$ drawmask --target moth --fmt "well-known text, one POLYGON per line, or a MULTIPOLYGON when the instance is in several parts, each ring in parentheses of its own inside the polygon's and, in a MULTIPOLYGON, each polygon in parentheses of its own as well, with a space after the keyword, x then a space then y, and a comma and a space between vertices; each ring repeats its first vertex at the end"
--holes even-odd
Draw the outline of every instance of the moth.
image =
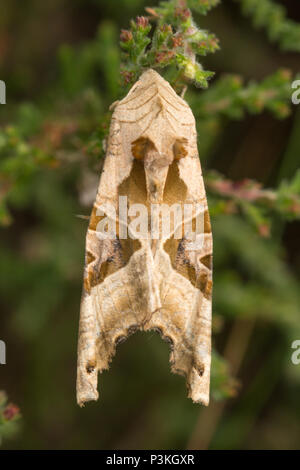
POLYGON ((84 279, 80 318, 78 350, 77 403, 82 406, 89 401, 98 399, 97 383, 98 373, 109 368, 109 364, 115 353, 117 344, 138 330, 156 330, 170 345, 171 371, 185 376, 189 395, 193 401, 208 405, 209 399, 211 348, 212 238, 210 220, 197 147, 197 136, 194 116, 189 106, 156 71, 149 69, 143 73, 124 99, 114 104, 105 160, 95 201, 87 230, 84 279))

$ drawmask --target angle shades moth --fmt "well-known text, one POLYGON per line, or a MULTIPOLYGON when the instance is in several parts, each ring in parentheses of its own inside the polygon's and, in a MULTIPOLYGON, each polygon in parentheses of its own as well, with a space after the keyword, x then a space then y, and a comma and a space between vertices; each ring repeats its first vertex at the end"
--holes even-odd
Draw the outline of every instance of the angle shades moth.
POLYGON ((95 201, 87 230, 83 293, 81 305, 78 348, 77 401, 81 407, 88 401, 98 399, 97 383, 98 373, 108 368, 118 343, 137 330, 156 330, 170 343, 171 351, 170 355, 171 371, 185 376, 188 388, 188 395, 193 401, 208 405, 210 376, 211 348, 212 235, 206 197, 197 147, 197 138, 194 116, 189 106, 157 72, 150 69, 143 73, 124 99, 114 105, 105 160, 95 201), (172 208, 170 218, 164 215, 162 208, 172 208), (153 216, 156 222, 149 221, 149 213, 153 216), (181 220, 177 215, 186 215, 181 220))

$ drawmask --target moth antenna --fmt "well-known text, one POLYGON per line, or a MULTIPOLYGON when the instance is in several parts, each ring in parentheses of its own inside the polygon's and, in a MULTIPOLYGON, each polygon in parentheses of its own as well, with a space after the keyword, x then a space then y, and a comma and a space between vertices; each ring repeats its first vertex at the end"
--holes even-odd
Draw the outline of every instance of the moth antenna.
POLYGON ((90 221, 88 220, 90 220, 90 216, 79 214, 75 214, 75 217, 86 220, 90 221))

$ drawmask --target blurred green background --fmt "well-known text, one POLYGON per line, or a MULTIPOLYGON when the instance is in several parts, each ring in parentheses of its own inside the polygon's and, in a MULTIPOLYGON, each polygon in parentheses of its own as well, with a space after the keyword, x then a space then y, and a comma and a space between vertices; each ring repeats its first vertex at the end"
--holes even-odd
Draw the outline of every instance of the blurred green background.
MULTIPOLYGON (((300 367, 291 363, 291 342, 300 338, 299 285, 300 254, 299 249, 300 223, 290 214, 299 213, 297 200, 286 218, 267 205, 258 206, 245 198, 226 197, 214 190, 212 170, 216 170, 232 181, 233 193, 246 178, 254 179, 267 188, 280 188, 281 200, 290 200, 287 187, 300 195, 300 180, 295 177, 299 164, 300 140, 300 106, 290 106, 290 83, 300 69, 299 54, 281 50, 276 43, 269 42, 265 30, 253 28, 250 19, 243 16, 236 1, 226 0, 206 16, 194 15, 198 25, 214 32, 220 39, 220 51, 203 59, 204 66, 217 73, 208 90, 191 89, 185 94, 198 120, 199 153, 207 181, 214 237, 214 272, 212 402, 206 409, 187 400, 184 379, 170 373, 168 347, 156 333, 135 334, 119 347, 110 370, 99 376, 100 400, 81 409, 76 405, 75 395, 77 338, 87 220, 76 215, 89 215, 103 160, 103 138, 109 124, 108 106, 125 92, 119 84, 119 29, 128 27, 131 18, 144 14, 144 7, 158 4, 141 0, 30 0, 26 2, 2 0, 0 22, 0 77, 7 85, 7 105, 0 105, 0 238, 0 337, 7 345, 7 365, 0 365, 0 387, 20 409, 21 419, 7 414, 0 419, 3 449, 260 449, 300 448, 300 367), (245 83, 260 82, 281 68, 289 69, 288 87, 280 91, 286 80, 286 74, 277 80, 281 99, 265 106, 258 100, 260 91, 246 102, 240 95, 228 104, 223 102, 235 96, 243 78, 245 83), (210 112, 208 104, 217 102, 225 106, 210 112), (228 82, 217 88, 224 74, 231 74, 228 82)), ((284 2, 289 19, 300 22, 300 6, 293 0, 284 2)), ((277 81, 270 82, 276 92, 277 81)))

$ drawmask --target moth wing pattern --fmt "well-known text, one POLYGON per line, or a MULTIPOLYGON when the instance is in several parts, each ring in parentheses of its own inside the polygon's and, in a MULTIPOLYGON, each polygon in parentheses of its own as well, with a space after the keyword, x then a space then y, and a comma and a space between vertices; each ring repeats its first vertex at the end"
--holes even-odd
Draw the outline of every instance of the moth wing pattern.
POLYGON ((116 104, 112 117, 105 161, 87 233, 84 280, 80 317, 78 352, 77 401, 82 406, 85 402, 98 399, 97 382, 98 373, 108 368, 118 343, 137 330, 157 330, 171 345, 170 363, 172 371, 185 375, 190 397, 193 401, 208 405, 210 376, 211 344, 212 237, 205 191, 197 147, 197 138, 194 115, 188 105, 157 72, 150 69, 143 73, 124 99, 116 104), (160 231, 154 240, 150 235, 150 229, 147 221, 147 236, 123 236, 125 228, 128 235, 132 234, 130 209, 136 204, 145 206, 150 214, 153 206, 180 207, 182 211, 185 205, 191 207, 191 225, 195 223, 196 214, 200 211, 204 222, 201 234, 201 243, 193 245, 184 231, 183 223, 179 228, 174 222, 169 233, 165 234, 160 231), (99 238, 97 227, 104 216, 116 226, 116 234, 110 238, 99 238), (126 197, 126 209, 129 215, 127 221, 119 219, 121 197, 126 197), (183 235, 175 236, 180 229, 183 235))

